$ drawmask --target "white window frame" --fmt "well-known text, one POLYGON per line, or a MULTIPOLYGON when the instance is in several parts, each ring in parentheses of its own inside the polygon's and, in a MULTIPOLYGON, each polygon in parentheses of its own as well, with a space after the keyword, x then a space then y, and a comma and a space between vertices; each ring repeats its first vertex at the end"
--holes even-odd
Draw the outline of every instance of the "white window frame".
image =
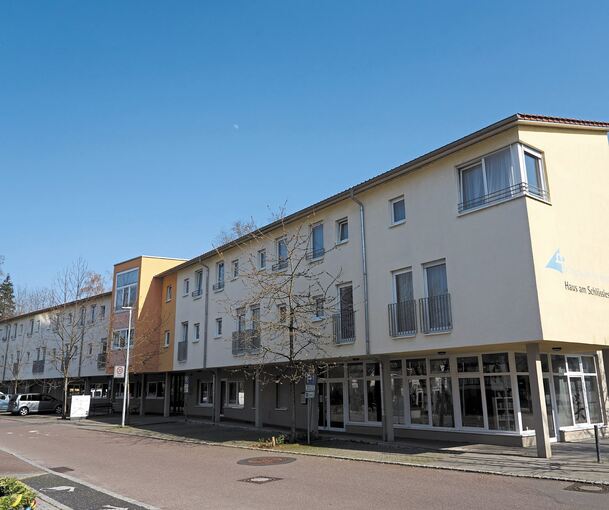
POLYGON ((261 270, 265 270, 267 266, 266 253, 266 249, 262 249, 258 250, 258 269, 261 270))
POLYGON ((223 334, 223 318, 219 317, 215 319, 215 328, 216 326, 215 333, 215 338, 221 338, 223 334))
POLYGON ((172 299, 172 285, 167 285, 165 295, 165 300, 166 302, 170 302, 172 299))
POLYGON ((323 221, 320 221, 310 225, 310 256, 310 260, 318 260, 323 258, 325 254, 324 224, 323 221), (321 247, 317 247, 317 250, 314 244, 314 230, 321 228, 321 247))
POLYGON ((182 328, 181 342, 188 342, 189 328, 189 322, 184 320, 181 324, 182 328))
POLYGON ((203 269, 197 269, 194 274, 194 289, 192 293, 193 298, 197 299, 202 296, 203 282, 203 269))
POLYGON ((194 323, 193 327, 194 331, 193 339, 193 343, 196 343, 200 341, 200 323, 194 323))
POLYGON ((231 261, 231 279, 234 280, 238 278, 239 276, 239 259, 235 259, 231 261))
POLYGON ((171 333, 170 330, 165 330, 164 335, 164 347, 167 348, 170 346, 171 337, 171 333))
POLYGON ((226 270, 224 260, 216 262, 214 292, 220 292, 224 290, 226 276, 225 271, 226 270))
POLYGON ((199 389, 198 400, 198 406, 203 407, 212 407, 214 400, 214 390, 213 385, 214 385, 213 381, 199 381, 199 386, 198 391, 199 389), (208 402, 202 402, 203 391, 203 387, 207 387, 208 402))
POLYGON ((137 295, 139 284, 139 268, 134 268, 119 272, 115 275, 115 300, 114 305, 116 313, 124 311, 122 306, 134 306, 137 301, 137 295), (118 277, 131 272, 137 272, 137 282, 118 287, 118 277), (127 293, 127 305, 124 305, 125 299, 125 293, 127 293), (119 306, 119 296, 121 296, 120 302, 119 306))
POLYGON ((403 224, 406 222, 407 217, 405 201, 405 197, 403 194, 401 195, 389 200, 389 212, 390 226, 395 226, 403 224), (399 220, 395 220, 394 208, 394 204, 401 201, 404 202, 404 218, 399 220))
POLYGON ((349 240, 349 224, 348 217, 345 217, 340 219, 336 221, 336 244, 339 245, 347 243, 349 240), (346 224, 347 230, 347 235, 345 239, 341 239, 341 227, 346 224))
MULTIPOLYGON (((111 350, 115 351, 120 350, 126 348, 127 340, 127 334, 128 328, 123 328, 121 329, 113 330, 111 350), (122 337, 124 340, 124 344, 122 347, 120 340, 122 337)), ((135 329, 132 327, 129 339, 130 348, 133 348, 135 335, 135 329)))
POLYGON ((225 407, 240 409, 244 407, 245 401, 245 386, 244 381, 229 380, 226 385, 226 389, 225 402, 226 402, 225 407), (230 394, 230 389, 231 385, 236 385, 235 392, 236 398, 236 402, 231 402, 229 398, 230 394), (242 393, 243 395, 243 403, 239 403, 239 394, 242 393), (239 389, 240 387, 242 391, 240 392, 239 389))
POLYGON ((188 296, 188 295, 190 291, 190 280, 188 277, 183 279, 183 295, 184 297, 188 296))

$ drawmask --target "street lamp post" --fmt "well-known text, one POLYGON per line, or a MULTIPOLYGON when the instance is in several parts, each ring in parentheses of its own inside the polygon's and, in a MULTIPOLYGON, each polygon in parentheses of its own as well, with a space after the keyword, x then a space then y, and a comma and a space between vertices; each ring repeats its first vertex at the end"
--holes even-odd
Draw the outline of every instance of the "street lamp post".
POLYGON ((122 412, 122 416, 121 427, 125 427, 126 407, 127 401, 129 393, 129 370, 130 348, 131 333, 132 315, 133 307, 122 307, 123 310, 129 310, 129 322, 127 334, 126 358, 125 371, 125 378, 123 396, 122 412))

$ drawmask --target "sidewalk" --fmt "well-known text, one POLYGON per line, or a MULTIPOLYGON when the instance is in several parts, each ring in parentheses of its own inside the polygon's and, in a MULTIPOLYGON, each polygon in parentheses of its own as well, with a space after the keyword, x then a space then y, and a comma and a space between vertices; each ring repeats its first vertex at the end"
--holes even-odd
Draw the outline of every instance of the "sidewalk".
POLYGON ((260 430, 247 425, 224 424, 216 425, 209 422, 186 421, 182 418, 168 418, 146 416, 133 418, 130 426, 123 429, 114 424, 115 420, 110 419, 82 421, 78 426, 112 433, 127 434, 163 440, 215 445, 325 457, 471 472, 609 485, 609 439, 601 440, 601 455, 603 463, 597 463, 594 441, 552 444, 553 459, 537 459, 535 448, 513 448, 490 445, 408 440, 386 443, 369 437, 324 435, 311 445, 292 444, 280 445, 274 448, 263 448, 257 439, 280 435, 286 431, 260 430))

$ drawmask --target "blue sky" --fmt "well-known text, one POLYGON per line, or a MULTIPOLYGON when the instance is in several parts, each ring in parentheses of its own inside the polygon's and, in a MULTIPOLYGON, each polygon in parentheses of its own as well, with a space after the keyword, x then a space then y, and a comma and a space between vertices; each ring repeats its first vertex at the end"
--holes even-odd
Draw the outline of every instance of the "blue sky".
POLYGON ((264 224, 269 210, 285 203, 291 212, 518 111, 609 120, 609 57, 606 45, 609 2, 502 2, 226 1, 56 1, 0 2, 0 194, 3 212, 0 253, 6 257, 4 267, 18 284, 32 287, 49 285, 57 272, 79 256, 103 274, 116 262, 141 254, 189 258, 207 250, 218 233, 236 219, 254 218, 264 224))

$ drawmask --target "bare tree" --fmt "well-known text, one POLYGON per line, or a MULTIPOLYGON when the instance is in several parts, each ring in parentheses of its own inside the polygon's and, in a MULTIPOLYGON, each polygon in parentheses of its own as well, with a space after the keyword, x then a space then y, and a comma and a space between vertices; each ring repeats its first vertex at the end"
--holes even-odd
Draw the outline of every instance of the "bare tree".
POLYGON ((246 221, 242 220, 237 220, 233 222, 229 228, 221 231, 215 239, 216 246, 220 246, 231 242, 253 232, 257 229, 256 223, 254 219, 250 218, 251 219, 246 221))
POLYGON ((75 363, 80 364, 87 355, 83 350, 83 343, 86 333, 93 326, 86 319, 86 307, 95 300, 98 295, 104 292, 103 278, 98 274, 90 270, 84 260, 79 259, 58 275, 54 286, 50 292, 50 298, 53 309, 50 314, 51 327, 54 334, 54 343, 51 349, 49 358, 51 363, 61 375, 63 392, 63 404, 62 417, 66 419, 68 400, 68 390, 71 379, 75 377, 73 373, 75 363))
POLYGON ((296 439, 296 384, 315 368, 314 360, 327 357, 329 347, 333 342, 331 325, 328 320, 337 307, 336 288, 341 273, 333 275, 324 270, 321 261, 325 253, 318 248, 314 252, 308 220, 315 221, 313 216, 298 225, 286 225, 281 214, 277 229, 272 230, 272 238, 260 231, 254 231, 239 245, 248 258, 238 273, 244 288, 239 293, 240 297, 231 298, 227 293, 226 304, 230 314, 235 318, 237 330, 233 335, 232 343, 233 353, 243 355, 247 364, 246 370, 253 372, 265 383, 271 381, 289 384, 291 409, 291 439, 296 439), (262 268, 259 260, 258 247, 273 245, 276 253, 262 268))

